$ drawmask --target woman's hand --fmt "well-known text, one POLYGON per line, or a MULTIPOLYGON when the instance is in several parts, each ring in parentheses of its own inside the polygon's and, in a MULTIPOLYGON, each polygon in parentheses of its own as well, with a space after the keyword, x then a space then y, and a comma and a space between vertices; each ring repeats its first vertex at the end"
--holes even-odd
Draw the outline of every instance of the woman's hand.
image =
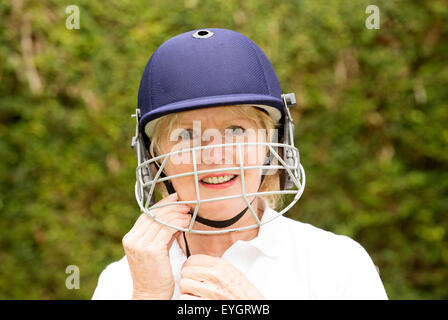
POLYGON ((221 258, 197 254, 199 255, 191 255, 184 264, 181 271, 181 278, 179 286, 181 293, 180 299, 201 299, 248 300, 258 300, 265 299, 262 295, 243 274, 230 263, 221 258))
MULTIPOLYGON (((171 299, 174 291, 174 278, 172 272, 169 255, 169 250, 176 235, 179 231, 161 224, 155 221, 150 217, 142 213, 132 228, 123 238, 122 242, 129 265, 133 281, 133 299, 171 299)), ((188 226, 192 216, 186 213, 191 209, 186 205, 178 204, 155 209, 152 211, 155 216, 162 221, 184 228, 188 226)), ((157 202, 160 204, 178 200, 177 192, 157 202)))

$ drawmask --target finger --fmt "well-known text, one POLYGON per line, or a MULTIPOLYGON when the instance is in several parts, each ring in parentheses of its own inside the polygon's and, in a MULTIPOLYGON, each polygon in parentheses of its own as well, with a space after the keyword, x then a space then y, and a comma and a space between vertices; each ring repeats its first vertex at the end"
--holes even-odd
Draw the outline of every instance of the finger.
MULTIPOLYGON (((138 243, 144 247, 148 246, 154 238, 163 227, 164 226, 160 222, 170 221, 175 217, 185 216, 190 209, 187 205, 180 204, 176 205, 172 205, 155 209, 153 213, 154 217, 145 214, 141 214, 131 230, 127 233, 123 239, 123 244, 127 244, 124 246, 129 246, 138 243), (154 221, 156 217, 158 221, 154 221)), ((158 203, 167 203, 171 202, 175 203, 178 198, 177 192, 159 201, 158 203)), ((171 236, 166 242, 171 242, 171 236)))
POLYGON ((141 213, 139 217, 137 219, 133 226, 128 233, 131 234, 138 234, 141 229, 140 226, 145 223, 144 221, 148 219, 147 215, 143 213, 141 213))
MULTIPOLYGON (((167 226, 163 226, 158 232, 155 236, 153 241, 157 242, 158 243, 165 244, 172 243, 173 239, 175 235, 179 230, 167 226)), ((191 215, 186 215, 184 216, 176 217, 167 222, 170 223, 168 224, 181 228, 187 228, 190 223, 191 219, 191 215)))
POLYGON ((186 278, 198 281, 206 282, 210 282, 214 283, 219 284, 220 279, 214 272, 215 268, 206 267, 198 266, 190 266, 181 269, 181 278, 186 278))
POLYGON ((168 243, 167 247, 170 248, 171 248, 174 241, 179 235, 181 231, 178 231, 174 233, 171 238, 169 242, 168 243))
MULTIPOLYGON (((155 215, 162 214, 167 208, 169 212, 170 210, 168 209, 179 206, 180 207, 187 206, 183 204, 176 204, 178 197, 177 192, 176 192, 164 198, 157 202, 154 206, 156 206, 162 204, 172 203, 172 205, 153 209, 150 208, 151 214, 155 215)), ((144 217, 147 215, 142 215, 137 219, 136 223, 149 220, 144 217)))
MULTIPOLYGON (((171 238, 178 230, 172 227, 166 226, 159 222, 154 222, 146 228, 144 235, 143 233, 138 241, 143 244, 147 243, 147 244, 151 243, 164 245, 168 244, 171 240, 171 238), (162 236, 157 239, 155 238, 161 233, 162 236)), ((183 228, 187 226, 191 218, 192 217, 184 213, 175 212, 171 212, 166 214, 164 223, 166 223, 183 228)))
POLYGON ((159 211, 163 211, 163 209, 170 208, 174 208, 179 207, 177 208, 188 207, 189 210, 190 208, 188 205, 184 204, 178 203, 178 200, 177 193, 175 193, 163 199, 156 203, 154 206, 165 204, 170 204, 165 206, 153 208, 151 206, 150 210, 152 210, 155 212, 159 211))
POLYGON ((179 289, 182 294, 188 294, 196 296, 203 298, 212 299, 218 299, 223 297, 221 290, 216 286, 211 283, 198 281, 186 278, 182 278, 179 283, 179 289))
MULTIPOLYGON (((148 215, 142 214, 134 225, 130 232, 131 236, 138 238, 142 237, 146 233, 151 230, 157 231, 160 227, 160 223, 156 221, 153 217, 149 217, 148 215)), ((169 219, 170 219, 173 214, 187 215, 190 208, 185 205, 175 205, 156 209, 153 214, 157 220, 164 222, 169 219)))
POLYGON ((192 255, 187 259, 182 268, 189 266, 198 266, 207 267, 211 268, 216 267, 217 264, 220 264, 225 262, 226 261, 221 258, 202 254, 194 254, 196 255, 192 255))
POLYGON ((157 212, 154 216, 156 220, 166 223, 173 218, 173 213, 178 213, 183 216, 190 217, 192 216, 188 214, 188 213, 190 209, 188 206, 184 205, 178 205, 162 212, 157 212))

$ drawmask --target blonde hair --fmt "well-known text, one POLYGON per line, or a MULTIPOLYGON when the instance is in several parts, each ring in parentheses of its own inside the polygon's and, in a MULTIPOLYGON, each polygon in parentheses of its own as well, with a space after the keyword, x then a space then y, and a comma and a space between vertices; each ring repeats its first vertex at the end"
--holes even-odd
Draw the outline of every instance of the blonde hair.
MULTIPOLYGON (((252 106, 243 106, 237 105, 235 106, 226 106, 226 108, 234 114, 240 117, 244 117, 254 121, 259 128, 266 129, 267 135, 265 140, 270 141, 270 129, 277 129, 279 123, 276 121, 265 112, 252 106)), ((179 120, 179 113, 173 113, 154 120, 152 134, 150 138, 151 142, 149 148, 150 157, 154 157, 161 154, 159 147, 161 140, 171 132, 173 127, 179 120)), ((280 189, 280 184, 279 169, 274 174, 266 175, 265 176, 258 192, 269 191, 275 191, 280 189)), ((282 204, 282 194, 269 194, 260 196, 268 203, 269 207, 275 210, 279 208, 282 204)), ((156 186, 162 197, 166 197, 168 193, 164 184, 159 182, 156 186)), ((154 166, 152 170, 156 171, 154 166)))

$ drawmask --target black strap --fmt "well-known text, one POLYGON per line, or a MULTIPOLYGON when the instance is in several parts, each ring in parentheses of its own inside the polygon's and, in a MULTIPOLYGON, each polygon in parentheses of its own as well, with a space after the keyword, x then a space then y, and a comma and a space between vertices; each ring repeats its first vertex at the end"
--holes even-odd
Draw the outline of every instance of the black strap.
MULTIPOLYGON (((244 210, 232 218, 227 220, 212 220, 203 218, 197 215, 195 221, 197 221, 208 226, 216 228, 224 228, 229 226, 235 223, 245 214, 249 207, 246 207, 244 210)), ((182 231, 185 244, 187 259, 191 254, 185 234, 184 230, 183 232, 182 231)), ((188 213, 192 215, 194 213, 190 210, 188 213)), ((255 197, 251 204, 255 201, 255 197)))
MULTIPOLYGON (((235 223, 245 214, 248 209, 248 207, 245 208, 245 209, 235 216, 234 217, 227 220, 212 220, 200 217, 201 216, 197 215, 195 221, 214 228, 225 228, 235 223)), ((192 215, 193 215, 193 213, 191 209, 188 213, 192 215)), ((251 204, 252 204, 255 199, 254 199, 251 204)))
MULTIPOLYGON (((175 191, 175 190, 173 186, 172 187, 172 183, 168 182, 168 180, 165 180, 164 183, 166 188, 169 195, 176 192, 175 191)), ((163 170, 162 170, 160 174, 161 177, 163 178, 167 177, 166 176, 163 170)), ((156 160, 154 163, 157 168, 157 170, 160 170, 160 167, 156 160)))
POLYGON ((191 254, 188 244, 185 234, 185 232, 183 232, 183 236, 185 244, 186 250, 186 254, 187 258, 190 257, 191 254))

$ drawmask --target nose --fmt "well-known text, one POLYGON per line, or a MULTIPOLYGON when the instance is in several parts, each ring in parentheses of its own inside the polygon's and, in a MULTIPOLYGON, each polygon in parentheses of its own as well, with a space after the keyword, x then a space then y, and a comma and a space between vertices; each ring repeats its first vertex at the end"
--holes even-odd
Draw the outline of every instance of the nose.
POLYGON ((216 147, 225 143, 220 137, 215 135, 211 135, 208 139, 205 139, 204 146, 207 146, 207 148, 202 149, 201 155, 201 159, 202 163, 207 165, 216 164, 231 164, 233 159, 233 154, 232 147, 224 146, 216 147))

